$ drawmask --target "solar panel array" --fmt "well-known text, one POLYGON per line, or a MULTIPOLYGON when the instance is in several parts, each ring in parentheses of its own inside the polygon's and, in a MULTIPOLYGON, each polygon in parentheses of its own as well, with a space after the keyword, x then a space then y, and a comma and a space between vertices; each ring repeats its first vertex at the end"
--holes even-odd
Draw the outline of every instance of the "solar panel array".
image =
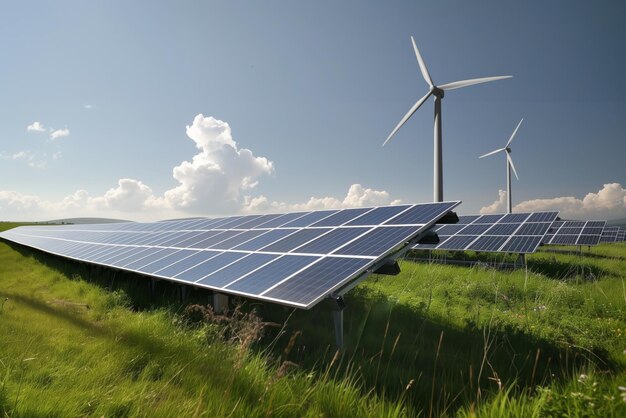
POLYGON ((626 229, 620 228, 620 229, 618 232, 616 241, 621 242, 622 242, 626 241, 626 229))
POLYGON ((439 238, 439 243, 418 243, 412 249, 467 250, 490 252, 520 253, 533 253, 541 243, 544 235, 558 216, 558 212, 529 212, 523 213, 460 216, 458 224, 450 225, 436 225, 435 230, 439 238))
POLYGON ((609 243, 616 242, 617 240, 617 236, 620 228, 616 226, 612 227, 605 227, 602 233, 600 240, 600 242, 605 243, 609 243))
POLYGON ((606 221, 568 221, 558 220, 553 223, 550 229, 544 238, 543 244, 560 245, 588 246, 597 245, 600 241, 601 237, 605 228, 606 221))
POLYGON ((395 253, 456 207, 460 201, 428 204, 391 206, 264 215, 239 216, 213 219, 193 219, 147 223, 47 226, 24 226, 0 233, 0 237, 14 242, 73 259, 215 290, 224 293, 254 298, 307 309, 363 274, 380 261, 395 253))

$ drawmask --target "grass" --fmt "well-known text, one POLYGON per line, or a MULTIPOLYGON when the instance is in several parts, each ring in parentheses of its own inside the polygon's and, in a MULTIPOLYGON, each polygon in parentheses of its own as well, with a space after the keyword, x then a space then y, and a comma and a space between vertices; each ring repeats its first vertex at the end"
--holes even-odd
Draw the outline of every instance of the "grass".
MULTIPOLYGON (((151 298, 146 278, 94 269, 0 241, 0 415, 13 416, 409 416, 626 416, 626 408, 619 387, 626 386, 626 244, 602 245, 583 255, 538 253, 528 258, 528 270, 502 271, 483 266, 463 267, 403 261, 400 276, 372 276, 348 295, 345 316, 346 349, 337 354, 333 346, 332 317, 324 303, 310 311, 292 310, 269 304, 244 303, 243 312, 256 311, 264 321, 280 324, 266 327, 260 340, 252 332, 255 315, 245 316, 227 333, 223 322, 205 321, 189 324, 172 285, 159 284, 157 295, 151 298)), ((198 291, 190 293, 191 302, 205 303, 207 294, 198 291)))

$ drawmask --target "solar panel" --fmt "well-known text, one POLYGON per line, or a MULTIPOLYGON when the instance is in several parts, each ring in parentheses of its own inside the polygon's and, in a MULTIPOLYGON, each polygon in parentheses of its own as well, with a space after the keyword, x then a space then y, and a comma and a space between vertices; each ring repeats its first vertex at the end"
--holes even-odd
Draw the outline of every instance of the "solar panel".
POLYGON ((439 237, 439 243, 427 243, 419 242, 412 249, 434 249, 462 251, 466 250, 490 252, 522 253, 533 253, 541 243, 544 236, 557 217, 558 212, 529 212, 523 213, 460 216, 458 224, 450 225, 436 225, 434 229, 439 237))
POLYGON ((397 256, 399 251, 425 233, 437 221, 449 213, 460 201, 426 204, 404 205, 263 215, 253 215, 208 219, 202 218, 145 223, 45 226, 24 226, 0 233, 1 238, 64 257, 209 289, 222 293, 247 297, 308 309, 324 298, 353 284, 384 262, 397 256))
POLYGON ((596 245, 600 242, 601 236, 607 221, 566 221, 560 220, 554 222, 543 240, 543 244, 581 246, 582 245, 589 246, 596 245))
POLYGON ((616 241, 621 242, 622 242, 626 241, 626 229, 620 228, 620 229, 618 232, 616 241))
POLYGON ((617 225, 612 227, 605 227, 602 233, 602 235, 600 239, 600 242, 607 243, 617 242, 617 237, 620 229, 617 225))

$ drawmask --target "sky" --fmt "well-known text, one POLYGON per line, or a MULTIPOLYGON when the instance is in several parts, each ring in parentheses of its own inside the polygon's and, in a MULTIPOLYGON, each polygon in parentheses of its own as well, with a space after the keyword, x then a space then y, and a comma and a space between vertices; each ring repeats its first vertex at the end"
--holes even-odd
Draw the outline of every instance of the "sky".
POLYGON ((510 75, 514 78, 447 92, 443 101, 444 200, 462 200, 460 214, 506 211, 505 159, 501 154, 478 160, 479 156, 504 145, 521 118, 525 118, 512 145, 512 155, 520 180, 512 180, 514 210, 560 210, 562 216, 577 219, 626 219, 626 53, 626 3, 617 0, 599 2, 559 0, 549 2, 377 1, 176 1, 58 1, 0 2, 0 54, 0 220, 42 220, 82 216, 148 220, 433 201, 433 102, 426 102, 384 148, 382 143, 411 106, 427 92, 409 39, 413 35, 436 84, 483 76, 510 75))

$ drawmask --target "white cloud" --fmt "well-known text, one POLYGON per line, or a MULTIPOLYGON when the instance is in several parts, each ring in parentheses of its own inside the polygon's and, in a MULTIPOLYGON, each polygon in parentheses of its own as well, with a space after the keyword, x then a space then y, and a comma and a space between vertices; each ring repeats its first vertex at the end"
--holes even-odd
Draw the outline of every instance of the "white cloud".
POLYGON ((70 132, 68 128, 61 128, 63 129, 52 130, 51 128, 50 133, 50 140, 53 141, 59 138, 69 136, 70 132))
MULTIPOLYGON (((253 191, 262 177, 274 175, 274 163, 267 158, 255 156, 251 150, 239 147, 232 137, 231 129, 226 122, 198 114, 186 130, 187 136, 194 142, 199 151, 190 161, 184 161, 173 169, 173 177, 180 183, 157 197, 151 188, 140 180, 127 178, 120 179, 116 186, 97 196, 90 196, 86 190, 79 190, 58 201, 49 201, 14 191, 0 191, 0 219, 35 220, 88 216, 146 220, 150 220, 197 215, 235 214, 245 212, 290 211, 381 205, 400 202, 391 198, 388 192, 364 187, 359 184, 352 184, 343 198, 327 197, 312 197, 304 203, 289 203, 272 201, 264 196, 253 196, 253 191)), ((35 156, 27 150, 4 158, 23 159, 34 164, 35 156)), ((60 151, 51 155, 52 160, 62 157, 60 151)))
POLYGON ((188 137, 193 140, 200 152, 193 157, 191 161, 185 161, 173 169, 173 176, 181 185, 165 192, 164 196, 167 204, 174 208, 205 213, 229 213, 239 208, 243 202, 243 193, 252 189, 258 184, 258 179, 264 175, 272 175, 274 171, 273 162, 264 157, 256 157, 249 149, 239 148, 233 139, 229 125, 225 122, 200 114, 195 117, 191 126, 187 126, 186 132, 188 137))
POLYGON ((51 157, 52 157, 53 160, 57 160, 61 158, 62 156, 62 155, 61 151, 56 151, 58 152, 54 152, 51 157))
POLYGON ((14 160, 30 160, 34 159, 34 154, 27 150, 25 151, 20 151, 11 155, 10 158, 14 160))
POLYGON ((94 107, 90 104, 86 104, 82 106, 84 107, 83 108, 88 110, 93 108, 94 107))
POLYGON ((312 197, 305 203, 288 204, 283 202, 270 202, 268 198, 264 196, 252 198, 248 197, 245 202, 243 209, 244 212, 253 213, 260 213, 272 211, 297 211, 314 210, 371 206, 379 206, 391 204, 400 204, 401 200, 392 200, 387 191, 379 191, 367 188, 363 188, 360 184, 353 184, 350 187, 344 199, 342 200, 332 197, 324 197, 320 198, 312 197))
POLYGON ((480 214, 484 214, 505 213, 507 206, 507 192, 504 190, 499 190, 499 198, 490 205, 480 208, 480 214))
POLYGON ((99 208, 111 209, 124 212, 139 212, 151 208, 158 208, 163 205, 162 199, 157 199, 153 194, 152 189, 140 181, 126 178, 118 180, 118 186, 110 189, 101 197, 90 199, 89 203, 99 208))
MULTIPOLYGON (((515 212, 541 211, 554 210, 560 211, 561 218, 582 219, 592 219, 605 220, 621 218, 626 218, 626 191, 620 183, 607 183, 596 193, 588 193, 585 197, 581 199, 571 196, 529 200, 517 204, 514 208, 515 212)), ((502 212, 501 207, 506 207, 501 205, 501 202, 506 199, 506 192, 500 190, 500 199, 493 204, 482 208, 480 213, 487 213, 502 212)))
POLYGON ((28 150, 25 150, 14 153, 10 155, 0 154, 0 158, 4 159, 8 159, 18 161, 22 161, 26 163, 29 167, 42 169, 46 167, 47 163, 46 159, 37 159, 35 154, 28 150))
MULTIPOLYGON (((0 210, 4 213, 11 213, 28 212, 39 209, 41 200, 37 196, 27 195, 14 191, 0 191, 0 210)), ((7 220, 11 218, 5 218, 2 220, 7 220)))
POLYGON ((27 131, 30 132, 45 132, 46 129, 44 127, 40 122, 36 121, 29 125, 27 127, 27 131))

